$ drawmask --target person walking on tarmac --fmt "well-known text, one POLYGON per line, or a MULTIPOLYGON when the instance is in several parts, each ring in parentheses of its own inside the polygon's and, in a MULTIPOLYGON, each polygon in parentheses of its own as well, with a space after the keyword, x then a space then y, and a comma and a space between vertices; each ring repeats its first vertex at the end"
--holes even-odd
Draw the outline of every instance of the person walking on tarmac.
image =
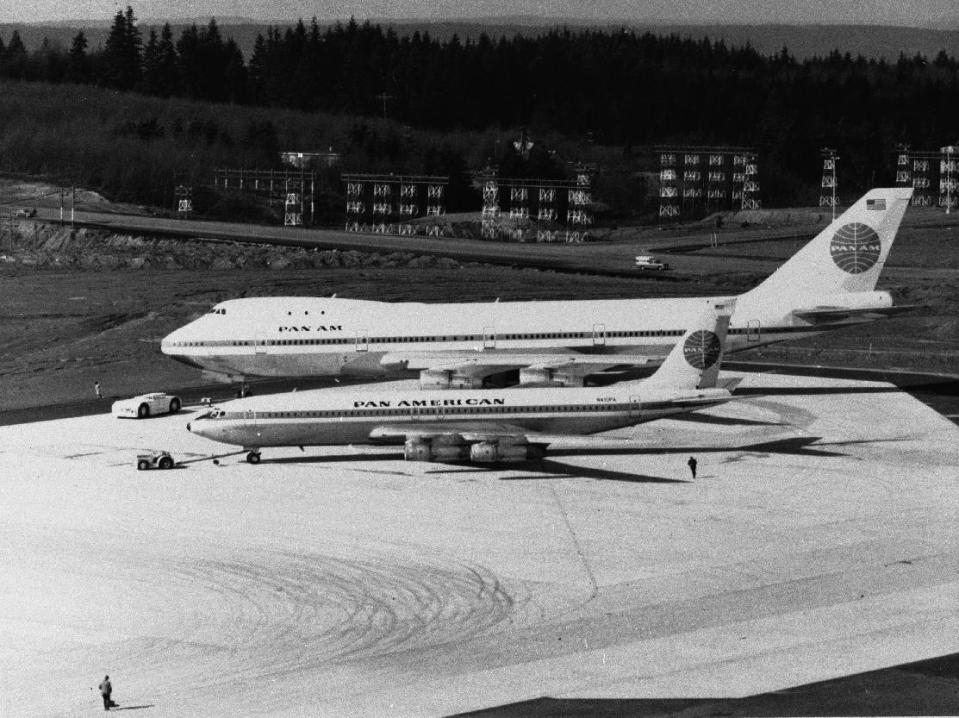
POLYGON ((687 462, 693 479, 696 479, 697 461, 694 457, 690 456, 687 462))
POLYGON ((99 684, 99 688, 103 701, 104 710, 109 711, 111 707, 117 706, 112 699, 112 685, 109 678, 109 675, 106 675, 103 681, 99 684))
POLYGON ((95 399, 101 399, 102 397, 101 387, 99 381, 95 381, 94 386, 95 399))

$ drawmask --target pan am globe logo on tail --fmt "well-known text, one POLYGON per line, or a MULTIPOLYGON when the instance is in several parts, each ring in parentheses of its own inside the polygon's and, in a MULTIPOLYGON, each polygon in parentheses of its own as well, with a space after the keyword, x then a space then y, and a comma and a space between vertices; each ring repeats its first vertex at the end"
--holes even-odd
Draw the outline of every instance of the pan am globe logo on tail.
POLYGON ((850 274, 860 274, 872 268, 878 261, 882 248, 881 241, 876 231, 867 225, 860 223, 851 223, 840 227, 833 237, 830 244, 830 250, 833 261, 842 270, 850 274))
POLYGON ((691 334, 685 341, 683 351, 686 362, 695 369, 705 370, 714 365, 718 359, 721 351, 721 344, 717 334, 707 330, 699 330, 691 334))

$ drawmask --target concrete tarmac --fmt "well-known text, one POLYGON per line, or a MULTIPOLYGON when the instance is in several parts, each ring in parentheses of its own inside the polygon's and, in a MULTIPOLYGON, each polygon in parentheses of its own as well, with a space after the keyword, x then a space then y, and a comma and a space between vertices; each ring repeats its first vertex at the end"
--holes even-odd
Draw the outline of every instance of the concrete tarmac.
POLYGON ((143 715, 439 715, 546 697, 587 699, 742 697, 959 652, 959 530, 956 526, 959 426, 888 383, 748 373, 741 385, 751 397, 681 420, 660 421, 606 436, 604 450, 575 439, 555 447, 544 462, 489 468, 404 462, 396 448, 343 447, 265 450, 260 466, 184 430, 191 412, 134 422, 100 415, 0 426, 0 715, 70 716, 101 710, 94 686, 109 672, 122 708, 150 708, 143 715), (169 448, 182 463, 176 470, 137 472, 134 454, 146 448, 169 448), (691 481, 685 461, 692 454, 699 460, 699 478, 691 481))

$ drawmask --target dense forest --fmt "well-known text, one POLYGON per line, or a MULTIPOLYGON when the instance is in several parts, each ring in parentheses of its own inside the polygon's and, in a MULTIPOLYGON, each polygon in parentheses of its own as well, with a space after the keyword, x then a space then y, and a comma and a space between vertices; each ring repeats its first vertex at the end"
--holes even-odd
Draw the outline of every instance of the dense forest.
MULTIPOLYGON (((28 50, 16 33, 0 43, 0 78, 97 86, 152 96, 350 116, 383 117, 402 126, 445 132, 528 127, 535 137, 559 135, 617 149, 626 164, 650 145, 671 143, 752 145, 758 148, 766 203, 808 201, 818 190, 821 146, 837 147, 842 158, 841 187, 849 192, 892 179, 892 148, 899 141, 927 150, 955 141, 954 119, 959 113, 959 63, 944 51, 932 59, 902 56, 894 63, 833 52, 825 57, 796 61, 786 48, 772 56, 715 42, 640 34, 631 31, 555 30, 536 36, 437 40, 418 32, 400 37, 391 29, 351 21, 321 30, 315 21, 261 34, 248 60, 232 40, 223 37, 215 21, 174 35, 168 25, 143 37, 131 8, 117 14, 104 46, 90 49, 82 30, 67 49, 47 44, 28 50)), ((269 127, 252 128, 254 144, 272 145, 269 127)), ((157 128, 138 123, 129 131, 148 135, 157 128)))

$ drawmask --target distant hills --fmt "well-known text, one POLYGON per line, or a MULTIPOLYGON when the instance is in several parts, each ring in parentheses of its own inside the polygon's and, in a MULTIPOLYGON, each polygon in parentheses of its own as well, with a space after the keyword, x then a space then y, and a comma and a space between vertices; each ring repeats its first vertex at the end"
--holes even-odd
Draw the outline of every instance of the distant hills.
MULTIPOLYGON (((431 22, 425 21, 370 21, 374 23, 393 27, 399 35, 408 35, 418 30, 440 39, 448 39, 454 34, 462 38, 479 36, 483 31, 493 37, 521 34, 535 35, 556 27, 567 27, 575 31, 588 28, 609 30, 624 27, 637 31, 663 35, 675 34, 683 37, 721 39, 729 46, 750 45, 762 54, 778 54, 784 46, 798 60, 816 56, 824 56, 837 49, 842 53, 895 61, 901 53, 911 56, 919 54, 932 58, 942 50, 953 56, 959 56, 959 29, 935 29, 919 27, 810 25, 692 25, 654 24, 636 25, 617 23, 602 25, 580 21, 546 22, 541 18, 523 16, 512 18, 495 18, 484 22, 470 21, 431 22)), ((67 48, 79 29, 84 29, 91 50, 103 43, 113 18, 100 21, 73 20, 59 23, 21 24, 0 24, 0 35, 6 43, 15 28, 19 31, 28 49, 38 48, 45 37, 52 43, 67 48)), ((265 34, 268 24, 241 17, 221 17, 216 20, 224 36, 234 38, 248 59, 257 34, 265 34)), ((171 20, 175 36, 179 36, 181 29, 194 23, 204 26, 209 18, 171 20)), ((151 26, 159 28, 163 21, 145 19, 138 22, 145 39, 151 26)), ((959 15, 947 25, 959 28, 959 15)), ((283 21, 275 24, 282 28, 294 24, 283 21)), ((320 23, 324 27, 333 23, 320 23)))

